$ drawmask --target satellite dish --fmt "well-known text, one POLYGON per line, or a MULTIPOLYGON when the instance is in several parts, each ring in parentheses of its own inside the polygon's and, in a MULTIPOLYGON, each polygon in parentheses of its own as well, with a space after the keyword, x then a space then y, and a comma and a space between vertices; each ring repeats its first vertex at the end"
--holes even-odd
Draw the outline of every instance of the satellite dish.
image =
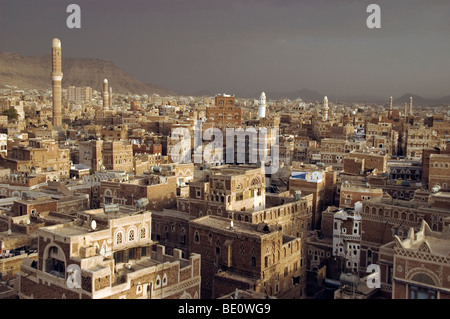
POLYGON ((11 235, 12 232, 11 229, 8 229, 7 234, 10 235, 11 235))
POLYGON ((26 224, 29 225, 30 225, 30 219, 27 219, 26 224))
POLYGON ((95 220, 92 220, 90 225, 92 230, 95 230, 97 228, 97 224, 95 220))

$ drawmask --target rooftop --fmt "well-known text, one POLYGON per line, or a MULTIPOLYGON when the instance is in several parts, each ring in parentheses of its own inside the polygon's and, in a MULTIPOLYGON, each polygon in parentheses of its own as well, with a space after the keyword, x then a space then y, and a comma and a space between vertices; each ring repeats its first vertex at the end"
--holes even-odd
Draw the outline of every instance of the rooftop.
POLYGON ((402 240, 397 236, 395 236, 396 240, 402 248, 410 250, 415 250, 428 251, 432 254, 441 256, 450 257, 450 225, 447 225, 442 232, 432 231, 429 226, 425 221, 422 221, 420 230, 416 233, 411 229, 409 234, 406 239, 402 240))
POLYGON ((252 224, 244 222, 234 221, 229 220, 231 219, 211 215, 207 215, 196 219, 191 222, 193 224, 210 227, 216 229, 220 229, 226 232, 233 233, 246 234, 250 236, 256 236, 260 237, 265 234, 273 232, 277 230, 265 224, 252 224))

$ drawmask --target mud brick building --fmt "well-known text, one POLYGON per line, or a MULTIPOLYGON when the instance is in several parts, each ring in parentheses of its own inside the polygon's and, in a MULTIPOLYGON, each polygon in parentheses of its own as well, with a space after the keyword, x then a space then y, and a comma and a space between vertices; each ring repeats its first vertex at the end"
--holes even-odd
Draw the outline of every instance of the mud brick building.
POLYGON ((359 186, 353 186, 350 184, 343 183, 340 188, 340 198, 339 207, 344 208, 350 208, 354 209, 356 203, 366 200, 370 200, 372 198, 379 197, 383 197, 383 190, 380 188, 374 188, 359 186))
POLYGON ((79 153, 79 163, 83 164, 91 168, 93 173, 103 169, 110 170, 125 171, 129 173, 133 172, 133 147, 130 141, 120 140, 111 141, 95 140, 80 142, 79 153))
POLYGON ((0 162, 5 168, 9 168, 13 171, 24 172, 29 172, 40 173, 48 175, 50 180, 56 180, 69 177, 70 163, 69 149, 64 149, 60 148, 54 139, 29 138, 27 146, 19 146, 13 147, 11 151, 8 151, 8 157, 2 158, 0 162))
POLYGON ((99 206, 102 207, 112 204, 127 205, 135 206, 137 201, 141 199, 147 199, 148 203, 145 209, 157 210, 161 210, 164 208, 176 208, 177 184, 177 176, 144 175, 127 181, 114 180, 102 181, 99 187, 99 206))
POLYGON ((352 209, 344 209, 333 206, 329 206, 322 214, 322 223, 320 231, 309 232, 307 240, 307 270, 316 273, 322 269, 326 272, 326 277, 338 281, 341 275, 349 273, 358 275, 360 270, 360 257, 361 245, 362 225, 363 221, 359 212, 352 209))
POLYGON ((1 231, 0 234, 0 265, 1 281, 12 281, 16 278, 16 274, 20 271, 20 266, 25 258, 29 258, 33 260, 37 260, 37 253, 27 248, 36 245, 36 241, 31 235, 24 233, 18 231, 18 227, 13 227, 16 225, 11 225, 15 232, 1 231))
POLYGON ((0 198, 21 197, 22 193, 24 192, 41 189, 47 186, 47 181, 45 175, 37 175, 25 173, 20 173, 16 174, 11 174, 5 175, 0 177, 0 198))
POLYGON ((213 123, 220 126, 223 125, 234 126, 238 126, 242 124, 242 110, 240 106, 236 106, 235 97, 230 95, 224 94, 220 94, 215 97, 215 106, 210 106, 206 107, 206 117, 209 123, 213 123))
POLYGON ((329 166, 323 168, 315 165, 303 165, 303 167, 293 169, 289 178, 289 190, 292 194, 297 191, 301 191, 302 196, 313 194, 312 209, 308 218, 308 229, 320 229, 321 212, 328 206, 333 205, 336 189, 337 173, 329 166))
POLYGON ((190 238, 191 253, 196 253, 202 255, 202 298, 216 298, 234 292, 236 288, 244 290, 250 289, 271 296, 287 298, 301 298, 304 293, 304 279, 302 275, 303 263, 301 259, 301 239, 283 235, 281 227, 271 227, 264 223, 252 224, 238 221, 231 223, 229 219, 216 216, 205 216, 191 221, 189 234, 190 238))
POLYGON ((167 254, 171 254, 175 248, 182 251, 182 257, 188 256, 190 244, 189 239, 189 222, 191 218, 188 214, 175 210, 165 209, 161 211, 152 211, 152 240, 164 246, 167 254))
POLYGON ((366 172, 368 170, 375 171, 379 174, 385 173, 388 171, 388 167, 387 163, 388 155, 372 151, 360 150, 352 150, 348 155, 349 159, 350 158, 364 159, 364 168, 363 172, 366 172))
MULTIPOLYGON (((429 178, 430 179, 430 171, 432 167, 434 172, 431 175, 437 177, 436 175, 444 174, 440 176, 447 177, 448 175, 448 169, 445 169, 445 163, 448 162, 445 157, 443 158, 439 156, 435 157, 435 159, 432 165, 430 163, 431 155, 435 156, 440 155, 450 156, 450 148, 448 149, 428 148, 424 148, 422 152, 422 156, 421 160, 422 164, 422 184, 426 189, 430 190, 436 185, 430 184, 429 178), (440 168, 440 163, 442 163, 444 167, 440 168)), ((439 183, 442 181, 438 181, 439 183)))
POLYGON ((198 298, 200 294, 200 255, 190 255, 189 259, 181 259, 181 251, 175 249, 172 255, 167 255, 163 246, 154 246, 150 237, 151 229, 151 212, 120 211, 113 213, 107 213, 102 209, 80 212, 77 220, 69 223, 39 228, 38 262, 28 259, 24 261, 17 279, 17 285, 20 298, 52 299, 54 298, 81 299, 157 299, 198 298), (79 266, 80 277, 68 270, 79 266), (77 286, 71 286, 68 282, 80 284, 77 286))
POLYGON ((441 149, 445 149, 445 139, 440 137, 434 132, 432 128, 422 125, 414 124, 416 125, 408 125, 405 135, 405 140, 406 158, 421 159, 422 155, 423 149, 428 148, 432 148, 437 147, 441 149))
MULTIPOLYGON (((423 191, 417 191, 413 200, 406 201, 383 197, 374 198, 363 202, 361 214, 362 218, 361 255, 361 271, 365 273, 365 268, 372 263, 378 263, 381 254, 380 247, 389 243, 397 236, 401 239, 407 239, 411 228, 418 232, 423 220, 427 223, 432 231, 442 232, 445 226, 445 219, 450 216, 449 208, 450 198, 449 194, 444 192, 430 193, 423 191)), ((387 293, 390 293, 392 286, 385 286, 382 290, 387 293)))
POLYGON ((423 221, 418 231, 410 230, 407 237, 403 241, 400 237, 395 236, 393 241, 380 247, 380 258, 379 263, 381 270, 381 284, 386 296, 395 299, 450 299, 450 261, 449 257, 450 249, 450 238, 449 234, 450 220, 446 218, 446 225, 443 231, 432 231, 427 222, 423 221))
POLYGON ((187 213, 194 218, 206 215, 211 215, 226 216, 228 211, 257 211, 265 208, 265 178, 264 171, 260 168, 244 165, 235 166, 231 165, 223 165, 225 166, 212 167, 206 177, 206 181, 196 181, 194 180, 189 183, 189 198, 177 198, 177 209, 187 213))
POLYGON ((450 153, 448 154, 430 154, 428 162, 428 183, 430 191, 433 187, 437 187, 443 191, 450 191, 450 153))
POLYGON ((366 145, 369 147, 375 148, 390 156, 398 154, 399 148, 398 141, 399 143, 399 136, 398 132, 393 129, 392 123, 386 121, 386 122, 371 123, 367 123, 365 130, 365 135, 366 145))

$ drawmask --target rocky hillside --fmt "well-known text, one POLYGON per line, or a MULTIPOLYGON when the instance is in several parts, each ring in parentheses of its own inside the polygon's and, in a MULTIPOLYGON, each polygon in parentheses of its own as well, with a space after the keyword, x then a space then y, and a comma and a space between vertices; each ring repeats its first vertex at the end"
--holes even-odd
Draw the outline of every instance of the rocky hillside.
MULTIPOLYGON (((63 58, 62 63, 63 72, 64 76, 63 81, 63 88, 70 86, 89 86, 96 90, 101 90, 103 81, 106 77, 114 92, 119 93, 153 94, 154 93, 162 95, 176 94, 161 86, 150 84, 146 84, 138 80, 115 65, 111 62, 106 60, 86 58, 63 58)), ((44 89, 51 88, 51 59, 50 55, 39 57, 24 56, 14 53, 10 53, 0 52, 0 86, 8 85, 15 86, 19 88, 27 88, 44 89)))

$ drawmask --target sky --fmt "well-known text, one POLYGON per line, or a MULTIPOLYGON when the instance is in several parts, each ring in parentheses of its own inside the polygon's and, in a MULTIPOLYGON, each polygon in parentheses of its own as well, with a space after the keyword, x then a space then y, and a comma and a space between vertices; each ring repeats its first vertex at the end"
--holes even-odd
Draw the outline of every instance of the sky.
POLYGON ((55 37, 61 39, 63 56, 108 59, 142 82, 162 85, 178 93, 193 94, 205 91, 258 97, 260 92, 291 92, 306 88, 326 95, 396 97, 410 93, 432 98, 450 95, 450 0, 192 0, 0 0, 0 51, 15 52, 22 55, 41 56, 50 52, 51 40, 55 37), (70 14, 65 11, 72 2, 81 7, 81 29, 69 29, 65 23, 70 14), (381 29, 368 29, 366 21, 370 14, 365 11, 372 2, 381 7, 381 29))

